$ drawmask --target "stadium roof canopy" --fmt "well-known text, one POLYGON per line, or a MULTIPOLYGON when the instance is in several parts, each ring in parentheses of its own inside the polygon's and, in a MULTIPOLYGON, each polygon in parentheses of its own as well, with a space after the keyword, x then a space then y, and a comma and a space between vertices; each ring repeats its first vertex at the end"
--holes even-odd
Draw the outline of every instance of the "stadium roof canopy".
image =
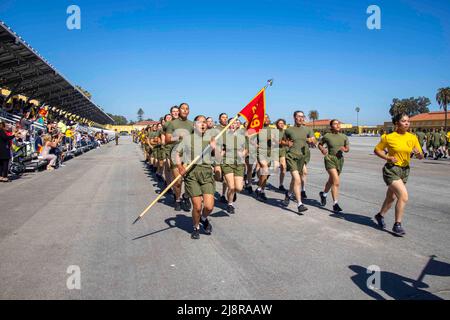
POLYGON ((20 94, 39 101, 41 103, 81 117, 100 124, 111 124, 115 122, 95 104, 81 91, 71 83, 19 36, 15 33, 0 20, 0 88, 7 88, 15 95, 20 94))

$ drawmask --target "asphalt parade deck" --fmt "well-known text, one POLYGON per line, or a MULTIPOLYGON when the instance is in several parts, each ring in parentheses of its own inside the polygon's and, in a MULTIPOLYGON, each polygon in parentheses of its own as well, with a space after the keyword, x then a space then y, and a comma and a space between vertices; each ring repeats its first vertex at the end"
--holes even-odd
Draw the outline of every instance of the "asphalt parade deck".
MULTIPOLYGON (((321 299, 361 299, 450 298, 450 160, 413 160, 408 187, 410 197, 403 224, 407 233, 404 238, 394 237, 391 233, 378 230, 372 218, 379 211, 386 189, 380 173, 383 162, 371 153, 378 138, 351 138, 351 150, 346 159, 342 176, 340 205, 344 210, 344 216, 337 216, 330 211, 331 203, 324 209, 319 206, 319 195, 327 178, 319 150, 313 150, 307 187, 308 200, 304 203, 310 208, 303 216, 298 215, 293 201, 287 209, 280 206, 283 195, 272 188, 267 190, 268 203, 263 203, 246 194, 238 195, 235 215, 229 215, 217 201, 211 219, 214 228, 211 236, 202 234, 200 240, 190 240, 192 225, 190 212, 174 212, 169 200, 160 201, 137 225, 131 225, 135 218, 156 196, 159 189, 145 165, 140 147, 127 137, 121 139, 118 147, 112 143, 70 161, 67 166, 56 171, 28 174, 12 183, 0 185, 0 299, 321 299), (380 267, 380 289, 367 289, 367 267, 374 265, 380 267), (81 289, 68 290, 69 266, 80 267, 81 289)), ((393 223, 393 208, 386 219, 389 232, 393 223)), ((278 188, 277 177, 271 177, 270 183, 278 188)), ((288 173, 285 185, 291 180, 288 173)))

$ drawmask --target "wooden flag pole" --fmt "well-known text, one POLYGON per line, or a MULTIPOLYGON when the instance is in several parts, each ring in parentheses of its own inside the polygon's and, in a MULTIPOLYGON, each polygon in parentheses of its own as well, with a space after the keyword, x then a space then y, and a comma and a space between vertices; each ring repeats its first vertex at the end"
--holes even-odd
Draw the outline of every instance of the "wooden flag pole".
MULTIPOLYGON (((162 193, 158 195, 158 196, 136 219, 133 223, 134 224, 138 221, 149 211, 152 206, 158 202, 161 198, 161 197, 165 195, 179 179, 181 179, 182 175, 178 175, 166 188, 162 193)), ((188 172, 197 162, 204 154, 210 150, 210 145, 208 145, 202 152, 201 154, 194 158, 194 159, 186 168, 186 172, 188 172)), ((222 130, 214 139, 216 140, 220 138, 239 117, 237 114, 222 130)))
MULTIPOLYGON (((178 175, 166 188, 161 194, 159 194, 157 198, 153 201, 150 204, 136 219, 133 223, 133 225, 143 217, 150 209, 155 204, 166 194, 179 179, 181 179, 182 175, 178 175)), ((210 150, 210 143, 202 152, 201 154, 194 158, 194 159, 186 168, 186 172, 188 172, 197 162, 204 154, 210 150)), ((222 130, 214 139, 216 140, 220 138, 239 117, 239 115, 236 115, 222 130)), ((269 79, 267 82, 266 86, 263 88, 265 89, 273 84, 273 79, 269 79)))

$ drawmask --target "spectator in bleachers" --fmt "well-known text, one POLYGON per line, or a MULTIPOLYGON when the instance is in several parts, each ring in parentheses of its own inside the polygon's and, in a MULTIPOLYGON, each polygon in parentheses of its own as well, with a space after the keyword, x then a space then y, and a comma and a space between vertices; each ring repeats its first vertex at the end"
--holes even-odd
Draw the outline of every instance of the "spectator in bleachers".
POLYGON ((39 129, 35 138, 35 152, 38 152, 36 153, 41 154, 43 146, 43 139, 42 141, 43 131, 40 129, 39 129))
POLYGON ((10 130, 6 130, 6 125, 4 122, 0 122, 0 171, 1 175, 0 180, 2 182, 9 182, 8 176, 9 164, 12 155, 11 150, 12 140, 17 136, 17 131, 14 132, 14 135, 10 130))
POLYGON ((61 141, 59 140, 54 141, 51 135, 48 134, 44 136, 43 141, 44 143, 41 155, 43 159, 48 161, 47 170, 51 171, 52 169, 53 171, 56 164, 57 156, 54 154, 50 154, 51 149, 53 148, 57 148, 58 144, 61 141))

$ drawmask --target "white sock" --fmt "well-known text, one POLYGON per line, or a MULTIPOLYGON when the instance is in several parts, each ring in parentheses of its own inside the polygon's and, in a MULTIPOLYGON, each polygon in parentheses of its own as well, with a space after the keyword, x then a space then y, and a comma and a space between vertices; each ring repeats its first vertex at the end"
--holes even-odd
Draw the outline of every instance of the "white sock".
POLYGON ((336 199, 334 202, 334 205, 338 204, 338 201, 336 199))
POLYGON ((298 203, 298 207, 304 204, 300 201, 298 203))
POLYGON ((262 191, 261 187, 259 187, 258 186, 257 191, 261 192, 259 191, 262 191))
POLYGON ((327 197, 327 194, 329 193, 323 192, 323 196, 326 197, 327 197))
POLYGON ((202 215, 201 217, 201 221, 205 221, 207 218, 202 215))
POLYGON ((233 202, 227 204, 230 206, 233 206, 233 202))

